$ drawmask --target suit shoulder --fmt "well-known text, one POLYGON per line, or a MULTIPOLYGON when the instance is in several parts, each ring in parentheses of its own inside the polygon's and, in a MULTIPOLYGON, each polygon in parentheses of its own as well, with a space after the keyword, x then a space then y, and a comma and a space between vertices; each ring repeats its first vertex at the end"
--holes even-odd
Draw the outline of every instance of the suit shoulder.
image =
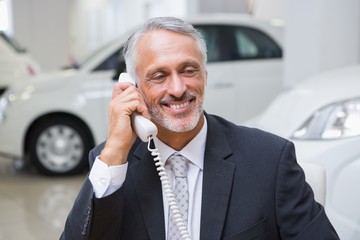
POLYGON ((268 144, 278 144, 283 145, 289 142, 289 140, 274 134, 257 128, 249 127, 241 125, 238 125, 223 118, 215 115, 207 115, 208 123, 209 128, 219 128, 222 132, 226 134, 229 139, 236 141, 241 141, 245 143, 253 144, 257 145, 261 143, 268 144))

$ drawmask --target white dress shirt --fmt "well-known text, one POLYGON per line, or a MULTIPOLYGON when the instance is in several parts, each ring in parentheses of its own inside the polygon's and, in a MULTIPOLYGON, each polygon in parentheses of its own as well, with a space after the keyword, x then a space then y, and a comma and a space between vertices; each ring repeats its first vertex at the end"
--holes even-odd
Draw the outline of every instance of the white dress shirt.
MULTIPOLYGON (((171 170, 165 164, 169 156, 176 152, 177 152, 185 157, 190 161, 188 165, 187 175, 189 191, 189 202, 188 229, 192 240, 199 240, 200 238, 201 201, 202 197, 202 191, 203 169, 205 145, 206 141, 207 127, 206 119, 203 115, 205 121, 201 130, 197 136, 180 151, 176 151, 158 139, 154 138, 155 145, 159 152, 169 178, 172 185, 174 188, 174 176, 171 170)), ((125 180, 128 165, 127 163, 122 165, 109 167, 97 157, 90 172, 89 178, 93 186, 96 198, 106 197, 121 187, 125 180)), ((167 237, 167 229, 169 209, 168 202, 163 190, 163 200, 165 224, 166 235, 167 237)))

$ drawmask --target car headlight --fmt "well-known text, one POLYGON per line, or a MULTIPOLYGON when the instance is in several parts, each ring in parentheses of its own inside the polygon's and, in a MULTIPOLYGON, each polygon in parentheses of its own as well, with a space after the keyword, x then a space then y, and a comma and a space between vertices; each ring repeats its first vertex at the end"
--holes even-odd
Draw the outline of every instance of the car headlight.
POLYGON ((360 135, 360 98, 356 98, 331 104, 324 107, 315 112, 302 126, 293 133, 292 137, 293 139, 312 140, 328 140, 345 138, 352 137, 360 135))

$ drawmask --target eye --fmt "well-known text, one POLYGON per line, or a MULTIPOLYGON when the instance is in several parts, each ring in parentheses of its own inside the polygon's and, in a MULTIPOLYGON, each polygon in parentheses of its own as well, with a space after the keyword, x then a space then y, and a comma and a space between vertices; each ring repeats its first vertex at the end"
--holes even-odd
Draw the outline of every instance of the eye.
POLYGON ((166 79, 167 75, 162 72, 157 72, 150 76, 149 80, 152 81, 164 81, 166 79))
POLYGON ((181 73, 187 77, 191 77, 197 74, 200 70, 200 69, 193 67, 187 67, 183 69, 181 73))

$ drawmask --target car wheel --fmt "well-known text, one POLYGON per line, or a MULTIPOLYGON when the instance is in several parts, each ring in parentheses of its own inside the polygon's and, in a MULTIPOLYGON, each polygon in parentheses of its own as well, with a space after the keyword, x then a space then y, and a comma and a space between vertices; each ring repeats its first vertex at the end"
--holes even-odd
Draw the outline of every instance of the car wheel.
POLYGON ((74 119, 66 118, 53 117, 44 119, 36 124, 30 134, 29 139, 29 147, 30 159, 41 172, 48 175, 68 175, 76 173, 84 169, 87 164, 87 159, 88 153, 93 144, 92 138, 86 127, 78 121, 74 119))

